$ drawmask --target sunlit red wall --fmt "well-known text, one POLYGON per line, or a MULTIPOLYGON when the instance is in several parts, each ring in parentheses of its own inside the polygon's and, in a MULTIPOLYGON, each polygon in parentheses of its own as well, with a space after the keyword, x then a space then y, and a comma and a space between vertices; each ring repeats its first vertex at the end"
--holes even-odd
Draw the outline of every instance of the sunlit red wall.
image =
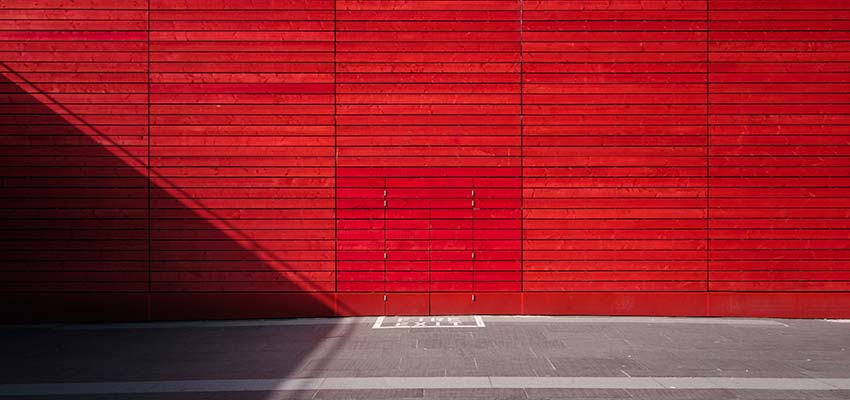
POLYGON ((369 1, 345 0, 0 0, 0 219, 0 316, 2 321, 183 319, 396 314, 573 314, 849 317, 850 303, 850 0, 684 0, 680 1, 478 0, 369 1))

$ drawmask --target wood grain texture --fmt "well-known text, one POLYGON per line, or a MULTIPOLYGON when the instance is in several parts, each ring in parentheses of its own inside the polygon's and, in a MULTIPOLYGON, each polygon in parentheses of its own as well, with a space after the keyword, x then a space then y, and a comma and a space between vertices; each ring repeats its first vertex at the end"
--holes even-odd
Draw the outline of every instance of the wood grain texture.
POLYGON ((844 121, 850 111, 847 94, 848 43, 846 33, 836 26, 849 22, 850 2, 808 2, 713 1, 709 16, 709 109, 711 188, 709 209, 711 273, 709 283, 711 290, 749 292, 844 291, 848 289, 848 255, 847 198, 844 192, 850 172, 850 136, 844 121))
POLYGON ((371 1, 337 1, 337 132, 338 278, 340 291, 414 292, 477 291, 519 291, 521 278, 520 183, 520 1, 371 1))
MULTIPOLYGON (((148 289, 148 243, 147 236, 148 207, 147 138, 147 5, 132 1, 114 9, 93 10, 98 4, 75 2, 35 4, 31 2, 3 1, 0 11, 0 142, 0 173, 3 188, 0 193, 2 260, 0 264, 0 291, 11 296, 30 296, 37 291, 58 294, 109 292, 130 318, 137 317, 144 294, 148 289), (91 20, 107 21, 105 25, 89 26, 91 20)), ((89 307, 83 307, 95 315, 102 315, 89 307)))
POLYGON ((20 320, 63 319, 55 309, 64 301, 78 302, 67 318, 144 318, 456 313, 558 313, 817 317, 846 316, 838 305, 850 303, 850 16, 850 1, 682 0, 678 1, 480 0, 367 1, 355 0, 7 0, 0 2, 0 163, 3 261, 0 265, 0 295, 19 310, 9 314, 20 320), (112 297, 108 313, 92 311, 112 297))
POLYGON ((707 79, 705 1, 645 2, 636 10, 633 2, 602 3, 563 1, 526 1, 523 17, 524 215, 524 266, 526 291, 697 291, 706 290, 706 252, 707 140, 705 83, 707 79))
POLYGON ((334 246, 334 205, 333 2, 292 1, 259 2, 152 1, 150 14, 151 166, 155 189, 151 193, 151 285, 154 292, 327 292, 335 289, 334 246), (266 61, 255 58, 259 55, 271 58, 266 61))

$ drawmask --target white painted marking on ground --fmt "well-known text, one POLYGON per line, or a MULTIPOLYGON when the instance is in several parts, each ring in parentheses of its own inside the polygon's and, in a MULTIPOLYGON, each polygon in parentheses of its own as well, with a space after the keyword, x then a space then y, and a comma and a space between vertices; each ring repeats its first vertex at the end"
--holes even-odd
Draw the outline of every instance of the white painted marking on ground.
POLYGON ((828 322, 837 323, 850 323, 850 319, 827 319, 826 321, 828 322))
POLYGON ((466 328, 485 327, 484 323, 480 316, 425 316, 421 317, 379 317, 372 326, 373 329, 403 329, 426 328, 466 328))
POLYGON ((303 390, 370 390, 393 389, 489 389, 506 388, 517 389, 540 388, 569 389, 643 389, 673 391, 691 389, 772 390, 795 391, 818 391, 845 390, 850 388, 850 379, 846 378, 750 378, 728 377, 535 377, 486 376, 482 377, 344 377, 276 379, 188 380, 115 382, 0 384, 0 397, 9 396, 111 395, 192 392, 286 391, 303 390))

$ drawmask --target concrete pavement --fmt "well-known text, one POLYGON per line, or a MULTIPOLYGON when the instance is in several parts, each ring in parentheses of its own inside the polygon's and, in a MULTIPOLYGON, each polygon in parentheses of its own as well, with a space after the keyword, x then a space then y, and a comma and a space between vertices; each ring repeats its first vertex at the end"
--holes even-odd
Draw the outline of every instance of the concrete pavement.
POLYGON ((633 399, 850 399, 850 323, 845 321, 699 318, 580 317, 405 317, 69 325, 0 326, 0 398, 117 399, 201 399, 380 398, 633 399))

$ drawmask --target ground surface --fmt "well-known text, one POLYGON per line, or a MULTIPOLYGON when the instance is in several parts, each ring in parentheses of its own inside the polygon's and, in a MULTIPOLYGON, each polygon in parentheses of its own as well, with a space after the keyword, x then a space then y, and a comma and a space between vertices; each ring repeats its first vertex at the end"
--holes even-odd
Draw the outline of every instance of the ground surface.
POLYGON ((481 317, 438 318, 368 318, 90 325, 13 326, 0 328, 0 398, 115 399, 252 399, 263 400, 297 398, 334 399, 429 398, 544 399, 571 398, 622 399, 850 399, 850 322, 813 320, 621 318, 592 317, 481 317))

